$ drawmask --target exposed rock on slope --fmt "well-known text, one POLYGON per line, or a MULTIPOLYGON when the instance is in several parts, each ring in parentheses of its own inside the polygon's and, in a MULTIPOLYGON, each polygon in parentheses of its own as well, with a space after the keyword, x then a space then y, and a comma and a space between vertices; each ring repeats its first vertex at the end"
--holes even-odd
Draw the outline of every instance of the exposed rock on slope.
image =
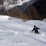
POLYGON ((3 5, 3 0, 0 0, 0 5, 3 5))

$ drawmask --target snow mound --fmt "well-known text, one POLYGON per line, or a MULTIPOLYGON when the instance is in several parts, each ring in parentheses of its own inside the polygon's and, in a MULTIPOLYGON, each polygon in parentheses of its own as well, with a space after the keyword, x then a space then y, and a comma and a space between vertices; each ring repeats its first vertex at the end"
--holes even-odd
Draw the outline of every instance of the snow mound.
POLYGON ((9 16, 4 15, 0 15, 0 21, 7 21, 9 17, 9 16))

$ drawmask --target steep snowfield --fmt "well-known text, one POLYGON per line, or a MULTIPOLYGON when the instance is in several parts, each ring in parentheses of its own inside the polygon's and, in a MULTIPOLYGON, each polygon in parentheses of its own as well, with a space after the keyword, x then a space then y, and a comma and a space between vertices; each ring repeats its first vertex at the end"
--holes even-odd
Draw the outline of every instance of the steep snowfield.
POLYGON ((29 20, 25 22, 24 22, 20 19, 15 18, 7 16, 1 15, 0 16, 0 46, 46 46, 46 23, 43 19, 43 21, 35 20, 29 20), (39 35, 31 32, 32 29, 34 24, 38 26, 39 28, 40 26, 40 30, 39 31, 41 34, 39 34, 39 35), (42 32, 43 33, 41 33, 41 32, 42 32))

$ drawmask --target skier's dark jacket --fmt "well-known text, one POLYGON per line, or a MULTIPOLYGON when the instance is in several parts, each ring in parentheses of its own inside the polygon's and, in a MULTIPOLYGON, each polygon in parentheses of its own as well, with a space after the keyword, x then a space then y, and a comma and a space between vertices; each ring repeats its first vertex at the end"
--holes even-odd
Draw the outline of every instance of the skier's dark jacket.
POLYGON ((41 29, 37 27, 34 27, 32 31, 35 31, 35 33, 39 33, 38 29, 41 29))

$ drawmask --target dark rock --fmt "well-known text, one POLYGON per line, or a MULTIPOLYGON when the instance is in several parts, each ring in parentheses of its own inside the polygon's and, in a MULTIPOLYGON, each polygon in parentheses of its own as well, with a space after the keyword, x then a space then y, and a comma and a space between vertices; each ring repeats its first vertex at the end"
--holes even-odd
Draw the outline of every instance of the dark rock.
POLYGON ((32 4, 36 9, 40 15, 43 15, 40 17, 45 18, 46 18, 46 0, 40 0, 36 1, 36 2, 32 4))

